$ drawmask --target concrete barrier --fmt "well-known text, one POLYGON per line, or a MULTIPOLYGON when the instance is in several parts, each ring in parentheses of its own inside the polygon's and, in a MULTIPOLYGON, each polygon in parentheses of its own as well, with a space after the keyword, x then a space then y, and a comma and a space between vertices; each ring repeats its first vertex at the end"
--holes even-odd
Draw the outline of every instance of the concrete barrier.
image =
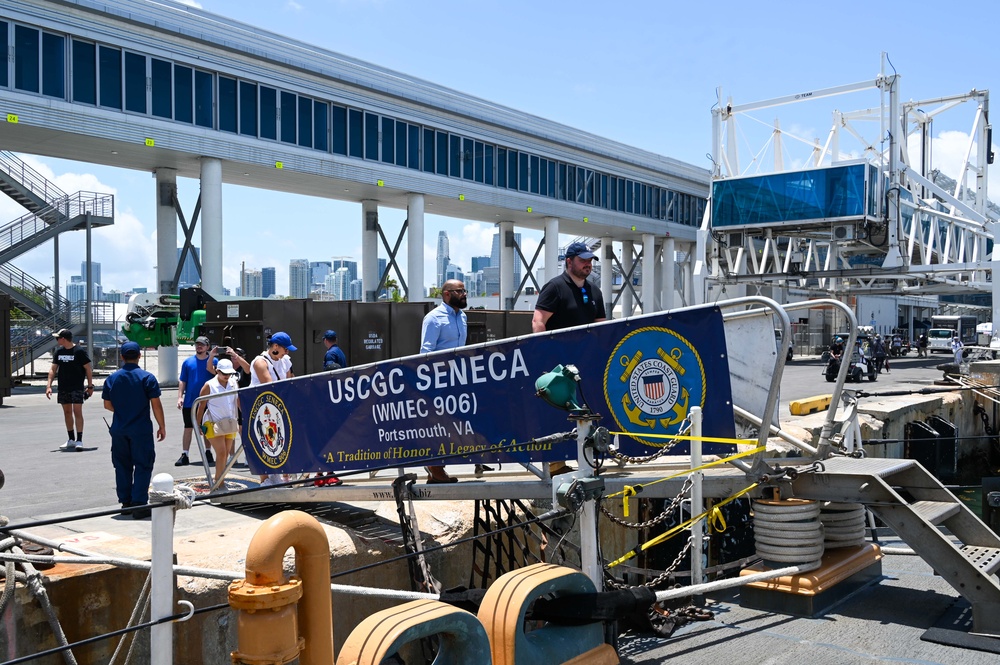
POLYGON ((791 414, 797 416, 802 416, 828 410, 832 399, 832 394, 827 394, 796 400, 792 400, 789 404, 789 409, 791 414))

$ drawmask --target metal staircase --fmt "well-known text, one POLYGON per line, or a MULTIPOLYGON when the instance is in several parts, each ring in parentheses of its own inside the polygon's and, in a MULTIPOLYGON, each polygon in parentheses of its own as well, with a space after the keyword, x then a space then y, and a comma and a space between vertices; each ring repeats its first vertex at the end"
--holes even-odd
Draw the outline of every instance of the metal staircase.
POLYGON ((912 460, 869 458, 865 459, 831 458, 820 463, 820 471, 800 475, 793 484, 795 496, 800 498, 865 504, 960 594, 971 603, 973 614, 973 630, 978 633, 1000 636, 1000 585, 996 573, 1000 568, 1000 537, 995 533, 917 462, 912 460))
POLYGON ((39 211, 62 199, 66 198, 66 194, 54 184, 29 166, 14 154, 7 151, 0 151, 0 192, 2 192, 31 212, 39 211))
POLYGON ((88 214, 92 228, 113 224, 113 195, 82 191, 71 195, 63 195, 60 199, 35 209, 23 216, 8 223, 0 228, 0 264, 3 264, 66 231, 86 229, 88 214))
POLYGON ((17 309, 33 318, 29 325, 21 325, 11 330, 12 369, 16 370, 53 347, 50 332, 66 327, 73 329, 85 319, 84 303, 74 308, 69 301, 56 295, 51 287, 40 282, 10 263, 15 258, 66 231, 85 229, 89 225, 93 228, 114 224, 114 195, 82 191, 69 196, 11 152, 0 150, 0 191, 24 207, 28 213, 0 227, 0 292, 10 296, 17 309))

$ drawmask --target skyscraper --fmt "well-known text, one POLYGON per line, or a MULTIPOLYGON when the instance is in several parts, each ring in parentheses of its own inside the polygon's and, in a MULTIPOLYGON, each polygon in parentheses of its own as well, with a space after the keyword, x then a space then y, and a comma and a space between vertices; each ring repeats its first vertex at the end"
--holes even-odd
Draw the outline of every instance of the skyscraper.
MULTIPOLYGON (((192 250, 186 254, 184 263, 178 281, 178 288, 180 288, 197 285, 201 282, 201 278, 196 266, 195 259, 197 258, 200 262, 200 252, 198 247, 192 247, 192 250)), ((181 259, 182 248, 177 248, 177 257, 178 263, 181 259)))
MULTIPOLYGON (((92 261, 91 264, 92 275, 91 282, 96 285, 102 284, 101 277, 101 263, 92 261)), ((83 281, 87 280, 87 261, 81 261, 81 270, 80 274, 83 281)))
POLYGON ((289 296, 292 298, 308 298, 310 292, 311 278, 309 261, 305 259, 292 259, 289 264, 289 296))
POLYGON ((338 258, 334 258, 331 263, 331 271, 335 271, 342 267, 347 268, 351 281, 356 280, 358 277, 357 268, 358 270, 358 262, 346 257, 342 257, 338 258))
MULTIPOLYGON (((493 239, 490 260, 488 268, 484 268, 484 274, 487 278, 487 293, 498 293, 500 289, 499 280, 500 254, 500 234, 495 232, 493 239), (496 276, 491 279, 494 274, 496 276)), ((517 287, 521 279, 521 263, 515 252, 513 271, 513 283, 509 285, 512 291, 517 287)), ((519 247, 521 244, 521 233, 514 233, 514 241, 519 247)))
POLYGON ((331 261, 317 261, 309 263, 311 277, 310 288, 310 292, 323 289, 325 285, 327 277, 333 270, 331 261))
POLYGON ((486 267, 491 266, 490 257, 488 256, 481 256, 477 257, 472 257, 471 262, 471 271, 474 273, 479 271, 486 267))
POLYGON ((350 284, 351 282, 349 270, 345 267, 340 267, 333 272, 332 276, 332 294, 335 300, 346 300, 350 299, 350 284))
POLYGON ((262 277, 262 291, 261 296, 264 298, 268 298, 272 296, 276 293, 276 267, 265 267, 261 269, 262 277))
MULTIPOLYGON (((86 281, 86 262, 81 262, 81 275, 77 276, 71 276, 71 280, 66 289, 66 299, 72 302, 85 301, 87 296, 86 281)), ((96 262, 91 262, 93 274, 91 296, 91 301, 103 301, 103 290, 99 281, 100 277, 101 264, 96 262)))
POLYGON ((241 295, 245 297, 263 297, 263 278, 262 271, 252 270, 244 270, 242 274, 241 295))
POLYGON ((439 233, 437 244, 436 261, 436 281, 434 285, 440 287, 446 278, 445 276, 450 260, 450 247, 447 232, 442 230, 439 233))

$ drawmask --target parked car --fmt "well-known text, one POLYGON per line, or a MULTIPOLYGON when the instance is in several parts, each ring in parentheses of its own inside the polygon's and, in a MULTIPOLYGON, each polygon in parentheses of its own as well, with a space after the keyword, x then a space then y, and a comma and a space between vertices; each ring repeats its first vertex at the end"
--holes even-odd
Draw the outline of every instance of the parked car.
MULTIPOLYGON (((123 336, 114 331, 106 330, 92 330, 94 348, 98 350, 113 350, 118 348, 128 340, 123 336)), ((87 339, 84 332, 78 340, 77 344, 87 350, 87 339)))
MULTIPOLYGON (((776 346, 778 349, 782 348, 782 331, 779 329, 775 329, 775 334, 776 346)), ((793 343, 790 339, 786 351, 786 362, 792 360, 793 356, 793 343)))

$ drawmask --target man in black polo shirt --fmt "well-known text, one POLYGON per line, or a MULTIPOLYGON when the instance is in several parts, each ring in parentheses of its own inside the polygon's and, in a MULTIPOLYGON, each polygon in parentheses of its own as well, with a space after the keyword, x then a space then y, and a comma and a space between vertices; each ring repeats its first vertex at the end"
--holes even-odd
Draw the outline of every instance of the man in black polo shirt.
POLYGON ((595 256, 583 242, 576 242, 569 245, 565 255, 565 271, 545 284, 538 296, 532 322, 532 332, 539 332, 556 330, 605 320, 605 309, 602 295, 598 287, 585 281, 592 271, 592 263, 595 256))
POLYGON ((46 397, 51 400, 53 379, 58 378, 57 402, 62 406, 68 437, 67 441, 58 448, 63 451, 81 451, 84 422, 82 407, 85 400, 92 395, 94 389, 91 360, 86 351, 74 344, 72 330, 63 329, 53 335, 57 340, 58 345, 53 354, 53 362, 48 374, 46 397))
MULTIPOLYGON (((565 256, 565 271, 547 282, 543 287, 537 299, 532 322, 532 331, 536 333, 561 329, 605 320, 606 316, 603 298, 599 288, 586 281, 592 270, 592 264, 595 256, 583 242, 573 242, 567 248, 565 256)), ((549 464, 550 476, 574 470, 562 461, 549 464)))

